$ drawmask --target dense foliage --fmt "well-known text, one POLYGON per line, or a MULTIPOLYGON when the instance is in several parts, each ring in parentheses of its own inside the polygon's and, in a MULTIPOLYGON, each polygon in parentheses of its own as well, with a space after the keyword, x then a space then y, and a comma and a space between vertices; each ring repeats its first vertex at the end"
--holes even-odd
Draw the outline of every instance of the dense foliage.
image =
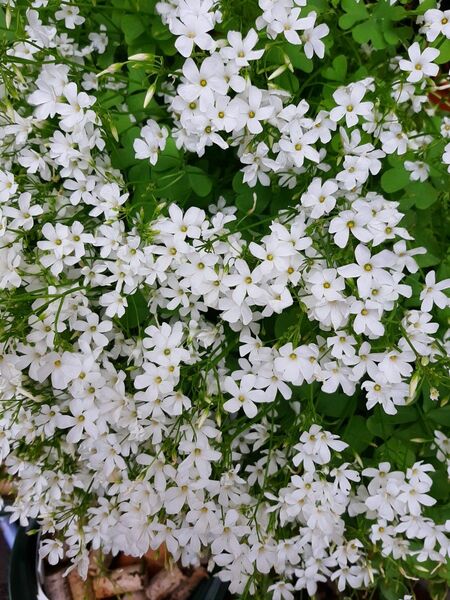
POLYGON ((437 599, 448 584, 450 439, 449 320, 450 255, 448 250, 450 143, 450 12, 436 2, 329 0, 106 0, 65 2, 58 0, 0 0, 0 346, 0 455, 4 476, 14 479, 18 494, 9 510, 23 525, 36 518, 47 535, 40 552, 55 564, 65 554, 86 574, 89 548, 140 555, 165 543, 173 559, 192 566, 204 558, 238 597, 292 600, 299 589, 314 596, 320 583, 331 580, 340 592, 377 589, 388 600, 409 596, 417 578, 426 579, 437 599))

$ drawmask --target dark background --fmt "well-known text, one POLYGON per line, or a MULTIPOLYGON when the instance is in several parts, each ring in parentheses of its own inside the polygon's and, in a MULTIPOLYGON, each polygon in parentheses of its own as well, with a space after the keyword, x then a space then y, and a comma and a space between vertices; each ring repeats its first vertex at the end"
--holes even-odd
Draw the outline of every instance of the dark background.
POLYGON ((1 532, 0 533, 0 600, 8 600, 7 588, 8 590, 7 581, 8 564, 9 556, 9 549, 7 545, 1 532))

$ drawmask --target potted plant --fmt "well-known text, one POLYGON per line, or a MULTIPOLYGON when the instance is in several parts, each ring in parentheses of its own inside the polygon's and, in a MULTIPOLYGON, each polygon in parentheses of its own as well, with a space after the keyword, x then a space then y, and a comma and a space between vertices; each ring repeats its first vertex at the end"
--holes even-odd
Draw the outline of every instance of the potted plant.
POLYGON ((204 569, 190 570, 181 570, 175 565, 165 566, 165 554, 150 553, 143 561, 132 557, 120 556, 111 564, 92 559, 90 573, 87 581, 82 581, 76 572, 65 575, 65 568, 53 569, 43 561, 39 559, 38 550, 40 536, 39 529, 20 527, 17 532, 10 559, 9 580, 9 600, 78 600, 117 597, 124 597, 137 600, 175 598, 179 600, 223 600, 227 595, 227 586, 215 577, 208 577, 204 569))

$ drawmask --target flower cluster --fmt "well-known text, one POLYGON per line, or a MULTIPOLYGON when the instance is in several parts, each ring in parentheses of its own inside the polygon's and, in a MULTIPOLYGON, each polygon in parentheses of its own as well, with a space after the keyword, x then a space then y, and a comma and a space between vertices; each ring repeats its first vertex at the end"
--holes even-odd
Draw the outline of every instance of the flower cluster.
MULTIPOLYGON (((40 552, 53 565, 65 555, 86 575, 90 548, 138 556, 164 543, 173 559, 187 566, 204 561, 240 596, 293 600, 296 589, 314 596, 320 584, 332 580, 339 590, 372 587, 389 556, 413 577, 421 570, 441 574, 450 555, 447 523, 439 512, 437 481, 449 469, 450 441, 436 426, 447 413, 450 337, 445 320, 450 279, 413 239, 404 217, 411 205, 395 194, 399 177, 422 202, 450 164, 450 120, 430 104, 428 93, 437 89, 439 48, 426 45, 450 38, 447 12, 434 8, 418 13, 418 33, 405 58, 395 51, 382 76, 359 69, 346 79, 335 59, 324 72, 330 82, 317 102, 291 73, 326 57, 333 27, 331 17, 307 0, 260 0, 249 8, 255 17, 240 30, 231 27, 227 6, 212 0, 159 1, 149 19, 156 35, 182 62, 163 64, 148 52, 130 53, 127 62, 110 64, 122 40, 109 22, 70 2, 53 10, 52 1, 36 0, 25 11, 8 1, 7 14, 25 18, 24 39, 8 42, 0 115, 0 346, 0 462, 18 489, 9 513, 23 525, 36 518, 48 537, 40 552), (219 184, 213 193, 204 161, 231 163, 232 187, 219 184), (170 197, 179 180, 193 182, 194 200, 179 204, 170 197), (139 110, 132 108, 136 80, 145 78, 139 110), (396 423, 413 423, 402 439, 393 435, 396 423), (284 200, 273 208, 267 190, 284 200)), ((125 40, 138 39, 140 21, 128 16, 125 40)))

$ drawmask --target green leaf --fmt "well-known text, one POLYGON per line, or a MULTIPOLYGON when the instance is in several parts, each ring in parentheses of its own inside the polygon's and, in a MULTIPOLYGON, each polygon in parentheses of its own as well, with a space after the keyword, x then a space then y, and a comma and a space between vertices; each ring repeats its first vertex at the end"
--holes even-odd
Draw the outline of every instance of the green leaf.
POLYGON ((417 421, 419 417, 418 409, 414 406, 399 406, 396 414, 389 417, 390 423, 401 424, 408 423, 417 421))
POLYGON ((377 25, 376 21, 367 21, 355 26, 352 30, 352 35, 355 41, 361 44, 372 42, 373 46, 377 49, 384 49, 386 46, 383 35, 382 31, 377 25))
POLYGON ((341 438, 348 443, 353 450, 359 454, 369 446, 374 436, 369 430, 366 423, 366 419, 359 415, 354 415, 350 420, 341 438))
POLYGON ((404 8, 400 5, 392 6, 390 0, 379 0, 374 6, 373 16, 381 21, 398 21, 404 18, 407 14, 404 8))
POLYGON ((448 405, 443 407, 432 410, 427 413, 427 417, 437 424, 441 425, 450 426, 450 405, 448 405))
POLYGON ((324 78, 335 81, 344 82, 346 77, 347 71, 347 59, 345 55, 339 55, 333 59, 332 63, 332 67, 328 67, 328 68, 324 70, 324 78))
POLYGON ((428 10, 434 8, 436 8, 436 0, 422 0, 419 4, 415 9, 418 14, 423 14, 428 10))
POLYGON ((405 191, 408 197, 412 200, 414 205, 418 208, 423 210, 429 207, 436 201, 438 197, 438 193, 436 189, 428 182, 412 182, 407 186, 405 191))
POLYGON ((448 479, 447 474, 442 472, 437 471, 433 473, 432 472, 431 476, 433 483, 431 490, 431 494, 433 498, 446 501, 449 496, 449 492, 448 479))
POLYGON ((353 25, 359 21, 365 20, 369 17, 369 13, 365 6, 364 2, 359 2, 356 0, 342 0, 342 7, 347 14, 341 16, 339 20, 339 26, 343 29, 350 29, 353 25))
MULTIPOLYGON (((442 43, 437 43, 433 45, 438 48, 440 52, 439 56, 433 61, 437 64, 443 64, 449 61, 450 61, 450 39, 444 39, 446 40, 442 43)), ((440 41, 440 39, 438 36, 438 40, 440 41)))
POLYGON ((378 460, 383 461, 387 461, 396 467, 402 470, 405 470, 415 462, 415 453, 411 444, 404 440, 392 438, 378 448, 375 454, 378 460))
POLYGON ((291 44, 287 44, 282 48, 288 56, 293 66, 303 71, 308 73, 312 72, 314 64, 312 60, 306 57, 303 50, 300 46, 296 46, 291 44))
POLYGON ((286 335, 289 329, 298 323, 298 310, 295 308, 289 308, 280 314, 276 316, 274 328, 275 336, 279 339, 286 335))
POLYGON ((205 197, 209 195, 212 189, 212 182, 210 178, 205 171, 197 167, 193 166, 186 167, 186 171, 190 185, 195 194, 201 197, 205 197))
POLYGON ((415 439, 423 439, 428 437, 427 431, 422 421, 421 421, 406 427, 398 428, 395 433, 396 438, 408 441, 415 439))
POLYGON ((98 95, 98 102, 102 109, 109 109, 116 106, 123 104, 125 98, 114 90, 107 90, 98 95))
POLYGON ((367 427, 370 432, 374 435, 379 437, 385 440, 391 435, 394 429, 393 423, 389 418, 379 406, 377 406, 374 411, 374 414, 367 419, 367 427))
POLYGON ((172 137, 168 137, 166 143, 164 150, 160 152, 157 163, 154 165, 153 170, 156 172, 163 172, 177 169, 177 170, 181 169, 182 164, 182 160, 180 152, 176 146, 175 142, 172 137))
POLYGON ((353 414, 356 407, 356 396, 350 397, 344 394, 337 393, 329 394, 321 392, 318 396, 316 406, 318 413, 333 417, 344 417, 353 414))
POLYGON ((232 182, 232 187, 234 191, 238 194, 243 192, 244 191, 248 188, 247 184, 243 183, 243 173, 239 170, 234 176, 232 182))
POLYGON ((248 214, 252 212, 258 214, 262 213, 269 203, 272 197, 271 189, 258 183, 252 188, 245 184, 236 198, 236 205, 243 213, 248 214))
POLYGON ((408 591, 408 589, 402 582, 396 581, 395 582, 390 578, 386 584, 382 582, 379 583, 378 587, 381 597, 385 600, 397 600, 405 595, 408 591))
POLYGON ((127 169, 138 162, 133 153, 132 154, 128 148, 118 148, 111 152, 112 165, 116 168, 123 169, 127 169))
POLYGON ((163 173, 158 173, 155 179, 157 186, 155 193, 156 197, 167 199, 181 204, 188 198, 191 193, 191 187, 186 173, 182 170, 170 170, 163 173))
POLYGON ((141 35, 146 30, 145 23, 142 17, 137 15, 131 14, 126 14, 121 16, 121 26, 124 33, 127 44, 129 44, 141 35))
POLYGON ((399 166, 395 168, 390 169, 382 174, 381 180, 381 184, 382 188, 385 192, 390 193, 398 191, 404 188, 410 181, 410 177, 408 172, 404 168, 399 166))
POLYGON ((119 320, 122 326, 127 330, 133 329, 141 324, 149 315, 149 309, 146 301, 140 291, 138 291, 134 294, 127 297, 128 305, 123 316, 119 320))
POLYGON ((419 267, 424 268, 437 265, 441 263, 441 259, 438 257, 429 252, 425 253, 427 254, 417 255, 415 258, 416 261, 419 266, 419 267))

